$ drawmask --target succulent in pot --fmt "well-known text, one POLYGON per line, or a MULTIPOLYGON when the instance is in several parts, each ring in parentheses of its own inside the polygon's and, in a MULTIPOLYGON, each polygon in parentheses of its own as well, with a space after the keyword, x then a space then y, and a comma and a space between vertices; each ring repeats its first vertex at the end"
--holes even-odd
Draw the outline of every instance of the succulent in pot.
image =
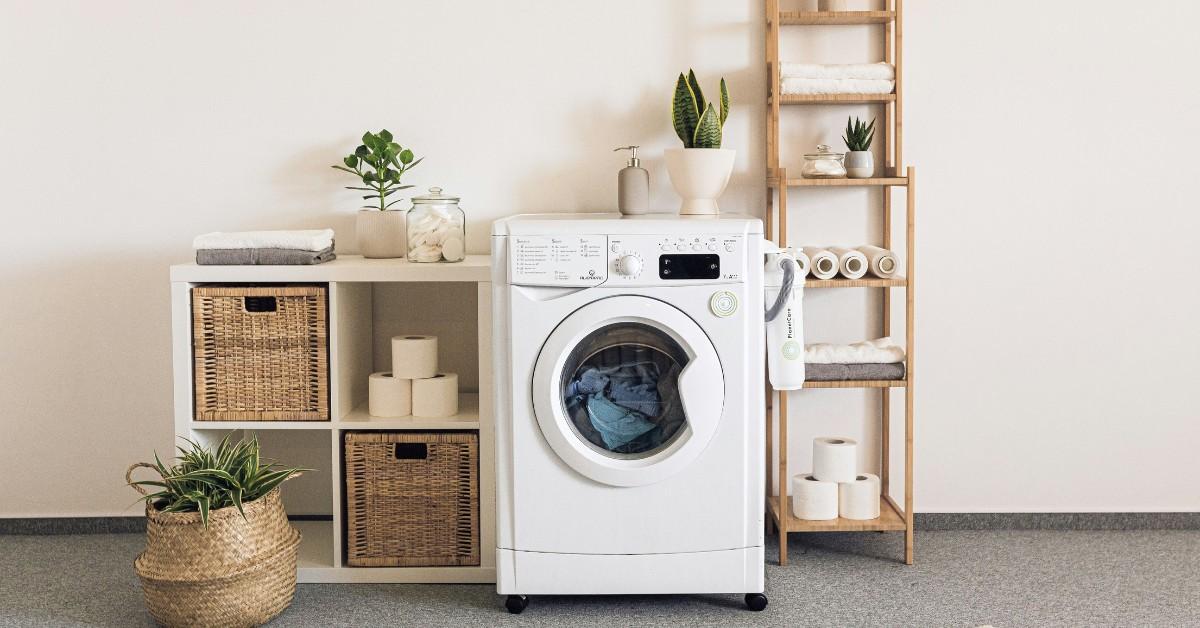
POLYGON ((359 210, 356 223, 356 231, 358 247, 363 256, 369 258, 388 258, 405 257, 405 238, 404 211, 390 208, 403 199, 389 197, 400 190, 409 189, 412 185, 401 185, 401 176, 421 162, 423 158, 416 158, 412 150, 401 146, 386 128, 377 133, 367 132, 362 137, 362 144, 333 168, 352 174, 359 178, 362 185, 346 186, 347 189, 363 192, 362 199, 373 203, 359 210))
POLYGON ((257 438, 233 442, 228 435, 213 449, 188 440, 189 448, 180 447, 178 461, 168 467, 155 454, 155 464, 137 463, 129 468, 125 481, 142 495, 146 503, 147 547, 134 561, 148 609, 155 620, 164 625, 260 625, 284 611, 291 602, 295 591, 297 551, 301 534, 289 523, 280 498, 279 485, 305 470, 261 460, 257 438), (140 467, 154 469, 160 479, 134 481, 131 474, 140 467))
POLYGON ((873 156, 870 150, 873 139, 875 119, 868 124, 857 118, 848 118, 843 140, 849 152, 846 154, 844 162, 848 178, 860 179, 874 177, 874 169, 873 156))
POLYGON ((678 76, 672 103, 672 122, 677 135, 683 143, 683 148, 665 150, 665 159, 672 186, 682 199, 680 215, 708 215, 720 213, 716 200, 723 192, 731 175, 736 153, 733 149, 722 149, 723 127, 729 113, 729 96, 725 80, 721 78, 719 99, 716 105, 706 100, 693 71, 689 69, 686 75, 682 73, 678 76))

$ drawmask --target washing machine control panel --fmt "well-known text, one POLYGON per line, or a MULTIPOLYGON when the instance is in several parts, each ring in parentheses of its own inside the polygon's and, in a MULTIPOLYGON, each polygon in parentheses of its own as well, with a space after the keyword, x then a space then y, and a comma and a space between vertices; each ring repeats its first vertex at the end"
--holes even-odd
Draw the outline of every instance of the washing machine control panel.
POLYGON ((741 235, 674 235, 636 234, 631 235, 515 236, 510 239, 509 281, 515 285, 578 287, 601 285, 626 285, 633 286, 739 282, 745 278, 745 237, 741 235))

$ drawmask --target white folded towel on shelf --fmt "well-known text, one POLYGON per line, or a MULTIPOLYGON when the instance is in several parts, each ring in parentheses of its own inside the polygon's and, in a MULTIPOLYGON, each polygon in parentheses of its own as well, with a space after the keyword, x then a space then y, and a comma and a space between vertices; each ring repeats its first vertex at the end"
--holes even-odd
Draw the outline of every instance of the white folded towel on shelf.
POLYGON ((889 94, 893 92, 895 82, 891 80, 794 78, 783 78, 782 83, 782 93, 803 95, 816 94, 889 94))
POLYGON ((781 63, 780 74, 782 78, 837 79, 894 80, 895 76, 894 67, 890 64, 881 62, 862 64, 820 64, 798 63, 781 63))
POLYGON ((215 232, 199 235, 193 241, 194 248, 198 250, 219 249, 289 249, 311 251, 321 251, 334 245, 334 232, 331 228, 320 230, 291 230, 228 232, 215 232))
POLYGON ((805 345, 804 359, 805 363, 820 364, 886 364, 899 363, 905 361, 905 352, 903 348, 893 345, 888 337, 845 345, 841 344, 819 343, 805 345))

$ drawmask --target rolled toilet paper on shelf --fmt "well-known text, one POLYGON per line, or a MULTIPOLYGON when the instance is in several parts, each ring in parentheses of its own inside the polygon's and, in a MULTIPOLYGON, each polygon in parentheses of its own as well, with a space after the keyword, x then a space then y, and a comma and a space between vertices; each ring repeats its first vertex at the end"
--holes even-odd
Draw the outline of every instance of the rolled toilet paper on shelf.
POLYGON ((843 277, 850 279, 859 279, 863 277, 869 269, 867 256, 860 251, 856 249, 845 247, 835 246, 828 249, 838 257, 839 266, 839 270, 843 277))
POLYGON ((805 277, 809 274, 811 261, 801 248, 791 249, 793 256, 797 263, 797 279, 801 279, 805 277))
POLYGON ((898 264, 895 255, 892 251, 871 245, 865 245, 856 248, 867 257, 868 267, 871 274, 881 278, 889 278, 893 276, 898 269, 898 264))
POLYGON ((412 413, 414 417, 429 418, 438 418, 451 416, 458 413, 458 376, 454 373, 437 373, 431 377, 412 380, 412 413))
POLYGON ((393 372, 377 372, 369 375, 368 406, 368 412, 371 416, 384 417, 398 417, 409 416, 412 412, 412 382, 408 379, 394 377, 393 372))
POLYGON ((857 444, 855 440, 842 437, 820 437, 813 440, 813 470, 812 474, 817 480, 838 483, 854 481, 857 475, 857 444))
POLYGON ((438 359, 437 340, 436 336, 420 335, 393 336, 391 340, 392 358, 392 372, 395 377, 406 379, 431 378, 438 372, 438 359))
POLYGON ((838 483, 818 480, 811 474, 803 474, 792 477, 792 507, 794 516, 803 520, 825 520, 836 519, 838 515, 839 487, 838 483))
POLYGON ((825 248, 813 246, 805 246, 800 250, 810 259, 810 275, 816 279, 830 279, 837 275, 839 268, 839 259, 835 254, 825 248))
POLYGON ((873 474, 862 473, 857 475, 853 481, 839 483, 839 514, 841 518, 856 520, 867 520, 880 518, 880 507, 881 483, 879 477, 873 474))

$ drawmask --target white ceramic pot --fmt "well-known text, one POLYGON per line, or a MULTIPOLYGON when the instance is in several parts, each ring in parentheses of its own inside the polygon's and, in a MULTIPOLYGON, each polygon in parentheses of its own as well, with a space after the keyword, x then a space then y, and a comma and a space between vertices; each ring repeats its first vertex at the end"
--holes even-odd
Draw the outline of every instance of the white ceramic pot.
POLYGON ((400 210, 361 209, 358 213, 356 223, 356 235, 359 252, 366 258, 405 258, 405 212, 400 210))
POLYGON ((665 160, 672 186, 682 199, 679 214, 684 215, 714 215, 720 212, 716 201, 726 188, 734 165, 736 151, 732 149, 713 149, 691 148, 689 149, 669 149, 665 151, 665 160))
POLYGON ((846 153, 844 163, 847 173, 847 178, 858 179, 870 178, 874 176, 873 154, 869 151, 850 151, 846 153))

